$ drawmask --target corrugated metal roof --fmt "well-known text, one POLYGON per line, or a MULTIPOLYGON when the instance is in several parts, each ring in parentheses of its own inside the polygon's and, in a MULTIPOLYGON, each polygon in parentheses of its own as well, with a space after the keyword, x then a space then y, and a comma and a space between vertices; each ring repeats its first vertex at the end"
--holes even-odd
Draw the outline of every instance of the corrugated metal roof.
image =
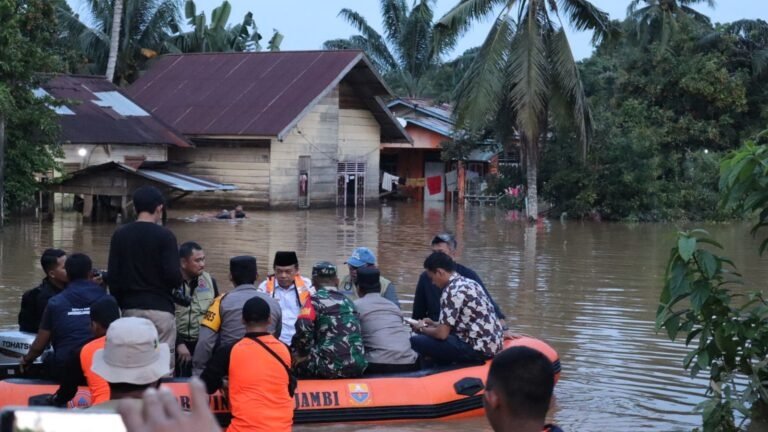
POLYGON ((425 117, 420 118, 404 117, 407 123, 410 123, 424 128, 434 132, 442 135, 448 138, 452 137, 453 131, 454 129, 453 124, 436 119, 429 118, 425 117))
POLYGON ((93 165, 78 171, 73 172, 60 183, 65 186, 68 181, 78 178, 86 176, 93 173, 114 170, 122 171, 148 179, 180 191, 189 192, 230 191, 238 188, 231 184, 223 184, 214 182, 204 179, 167 170, 168 163, 149 163, 145 165, 149 168, 134 168, 126 164, 115 162, 108 162, 103 164, 93 165))
POLYGON ((141 145, 167 145, 181 147, 191 147, 190 143, 182 136, 157 118, 148 114, 125 95, 114 85, 102 77, 92 76, 56 75, 43 85, 41 91, 65 102, 65 106, 54 110, 60 114, 61 140, 76 144, 118 144, 141 145))
POLYGON ((347 79, 361 95, 381 126, 382 136, 394 141, 408 141, 407 135, 378 98, 392 95, 360 51, 297 51, 289 52, 175 54, 161 56, 150 69, 126 91, 154 115, 188 136, 215 136, 284 137, 314 105, 343 79, 347 79))
POLYGON ((483 148, 479 148, 470 152, 467 158, 468 161, 481 162, 489 162, 495 155, 500 152, 493 150, 488 150, 483 148))

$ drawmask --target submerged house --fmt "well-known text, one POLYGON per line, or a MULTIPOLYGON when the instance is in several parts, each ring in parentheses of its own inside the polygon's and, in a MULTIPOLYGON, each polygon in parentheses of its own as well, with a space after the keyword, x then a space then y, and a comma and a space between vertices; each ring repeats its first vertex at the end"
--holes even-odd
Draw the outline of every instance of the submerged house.
POLYGON ((399 143, 383 143, 382 148, 382 169, 405 180, 405 186, 400 188, 409 198, 419 201, 444 201, 448 196, 463 201, 465 190, 477 193, 482 180, 486 175, 497 171, 499 159, 499 152, 495 145, 481 146, 471 152, 467 160, 460 164, 456 161, 445 162, 441 158, 442 144, 453 139, 455 123, 453 116, 453 108, 447 104, 436 104, 428 100, 405 98, 398 98, 389 102, 388 106, 395 116, 402 122, 413 141, 412 146, 399 143))
POLYGON ((379 198, 379 150, 382 142, 409 144, 409 137, 382 100, 392 94, 360 51, 298 51, 293 52, 225 53, 164 55, 136 82, 127 90, 128 94, 152 114, 184 135, 195 146, 169 148, 169 160, 187 163, 181 168, 185 174, 204 177, 214 182, 232 184, 238 189, 227 194, 201 193, 191 198, 197 204, 213 205, 242 204, 253 207, 302 208, 313 206, 355 206, 379 198))

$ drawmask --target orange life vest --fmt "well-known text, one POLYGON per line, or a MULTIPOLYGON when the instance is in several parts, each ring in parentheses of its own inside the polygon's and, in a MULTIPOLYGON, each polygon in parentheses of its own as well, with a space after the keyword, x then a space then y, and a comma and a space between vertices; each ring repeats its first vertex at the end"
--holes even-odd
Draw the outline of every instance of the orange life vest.
POLYGON ((105 344, 105 335, 84 345, 80 354, 80 362, 92 398, 91 405, 102 403, 110 400, 110 390, 108 382, 91 370, 94 353, 100 349, 103 349, 105 344))
MULTIPOLYGON (((288 394, 288 384, 289 378, 283 365, 260 345, 246 337, 234 345, 231 351, 229 369, 229 395, 232 420, 226 432, 290 432, 293 421, 294 399, 288 394)), ((257 337, 280 357, 285 364, 291 365, 291 357, 287 347, 271 335, 262 334, 257 337)))
MULTIPOLYGON (((297 294, 300 307, 304 305, 311 296, 311 293, 309 289, 306 285, 303 278, 299 275, 297 275, 294 280, 294 284, 297 290, 297 294)), ((274 276, 270 276, 267 281, 266 287, 266 291, 269 295, 274 297, 274 295, 276 280, 274 276)))

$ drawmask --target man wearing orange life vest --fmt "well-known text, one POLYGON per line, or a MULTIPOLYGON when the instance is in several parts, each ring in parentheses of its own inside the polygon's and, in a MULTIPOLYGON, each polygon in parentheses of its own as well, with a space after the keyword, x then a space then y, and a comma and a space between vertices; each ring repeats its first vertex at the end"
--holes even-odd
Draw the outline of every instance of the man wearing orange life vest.
POLYGON ((301 308, 315 291, 310 280, 300 276, 298 257, 294 251, 277 251, 273 263, 274 274, 259 285, 259 290, 268 294, 280 304, 282 313, 282 331, 279 340, 289 346, 295 333, 295 324, 301 308))
POLYGON ((235 344, 218 350, 201 374, 201 379, 205 382, 208 393, 212 394, 223 386, 223 377, 229 376, 229 388, 228 395, 232 418, 227 432, 290 432, 293 421, 294 401, 290 392, 291 376, 290 368, 291 356, 288 348, 268 332, 270 321, 270 307, 263 298, 254 297, 245 302, 241 314, 246 330, 245 336, 235 344))
POLYGON ((91 405, 108 401, 110 397, 109 385, 103 378, 95 374, 91 369, 94 353, 104 347, 106 334, 111 323, 121 317, 117 301, 111 296, 105 296, 92 304, 90 308, 91 330, 95 338, 85 345, 73 355, 66 366, 66 371, 63 375, 61 385, 56 393, 50 398, 50 404, 63 407, 76 395, 79 385, 86 383, 91 394, 91 405))

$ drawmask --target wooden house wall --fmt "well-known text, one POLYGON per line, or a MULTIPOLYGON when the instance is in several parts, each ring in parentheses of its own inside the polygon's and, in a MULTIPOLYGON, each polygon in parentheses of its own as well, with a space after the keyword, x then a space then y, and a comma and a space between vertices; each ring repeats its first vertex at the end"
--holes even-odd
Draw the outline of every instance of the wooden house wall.
POLYGON ((265 207, 269 205, 270 161, 270 150, 266 140, 261 146, 253 143, 244 143, 239 145, 234 143, 207 145, 201 145, 195 148, 172 148, 168 154, 171 161, 192 162, 185 166, 173 167, 174 171, 196 176, 220 183, 231 183, 238 187, 236 191, 196 193, 182 200, 183 205, 208 205, 227 206, 241 204, 247 207, 265 207))
POLYGON ((273 140, 271 150, 270 179, 270 201, 272 207, 296 208, 298 201, 298 161, 300 156, 310 156, 310 182, 309 186, 310 206, 334 205, 336 198, 336 176, 339 133, 339 89, 334 89, 315 106, 281 142, 273 140))
POLYGON ((380 141, 380 126, 369 110, 361 109, 341 109, 339 117, 339 154, 342 162, 364 161, 366 165, 366 186, 365 196, 367 200, 377 199, 379 192, 380 141))

